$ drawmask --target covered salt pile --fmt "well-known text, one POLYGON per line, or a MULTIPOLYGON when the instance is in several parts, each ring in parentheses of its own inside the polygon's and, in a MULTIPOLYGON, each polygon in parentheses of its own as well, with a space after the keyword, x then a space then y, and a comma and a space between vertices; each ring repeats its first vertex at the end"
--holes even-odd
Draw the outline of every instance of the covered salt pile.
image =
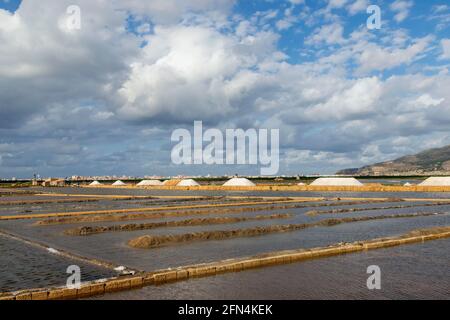
POLYGON ((450 186, 450 177, 430 177, 418 185, 421 186, 434 186, 439 187, 446 186, 450 186))
POLYGON ((181 181, 176 185, 179 186, 185 186, 183 187, 192 186, 200 186, 200 184, 194 180, 192 179, 185 179, 181 181))
POLYGON ((181 179, 169 179, 171 180, 167 180, 163 182, 163 185, 166 186, 176 186, 183 180, 181 179))
POLYGON ((160 186, 164 184, 161 181, 157 180, 144 180, 140 182, 136 185, 139 186, 160 186))
POLYGON ((231 179, 222 185, 225 186, 255 186, 255 184, 249 180, 245 178, 233 178, 231 179))
POLYGON ((119 180, 118 180, 111 185, 116 186, 126 186, 126 185, 123 181, 119 180))
POLYGON ((339 177, 341 178, 320 178, 316 179, 312 184, 311 182, 311 186, 363 186, 363 184, 356 179, 354 178, 345 178, 339 177))

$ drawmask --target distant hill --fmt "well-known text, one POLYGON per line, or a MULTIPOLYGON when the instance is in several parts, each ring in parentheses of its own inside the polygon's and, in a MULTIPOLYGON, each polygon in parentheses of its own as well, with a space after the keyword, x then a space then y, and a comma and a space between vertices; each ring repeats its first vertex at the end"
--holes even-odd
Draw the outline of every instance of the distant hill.
POLYGON ((426 150, 415 155, 410 155, 399 158, 395 160, 375 164, 359 168, 347 169, 339 171, 337 174, 369 176, 398 175, 444 175, 450 173, 450 146, 444 146, 446 147, 426 150))

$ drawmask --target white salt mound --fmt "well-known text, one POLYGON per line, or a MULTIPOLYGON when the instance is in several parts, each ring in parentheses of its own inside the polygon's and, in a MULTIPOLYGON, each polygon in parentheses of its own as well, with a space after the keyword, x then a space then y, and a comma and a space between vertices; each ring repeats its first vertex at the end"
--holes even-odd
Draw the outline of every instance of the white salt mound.
POLYGON ((164 184, 161 181, 157 180, 144 180, 140 182, 136 185, 139 186, 160 186, 164 184))
POLYGON ((113 269, 116 271, 119 271, 120 272, 125 270, 127 268, 123 266, 119 266, 113 269))
POLYGON ((222 185, 225 186, 255 186, 255 184, 249 180, 245 178, 233 178, 231 179, 222 185))
POLYGON ((126 184, 120 180, 119 180, 115 182, 111 185, 116 186, 125 186, 126 184))
POLYGON ((101 185, 103 184, 97 181, 92 181, 94 182, 90 183, 90 186, 96 186, 101 185))
POLYGON ((301 182, 301 183, 296 184, 299 186, 306 186, 306 184, 301 182))
POLYGON ((201 185, 194 180, 192 179, 185 179, 181 181, 176 185, 179 186, 199 186, 201 185))
POLYGON ((53 254, 59 254, 59 251, 53 248, 47 248, 47 251, 53 254))
POLYGON ((418 185, 421 186, 450 186, 450 177, 430 177, 418 185))
POLYGON ((171 179, 169 180, 165 180, 163 183, 163 185, 168 186, 177 186, 180 181, 181 183, 182 179, 171 179))
POLYGON ((363 184, 356 179, 354 178, 317 178, 312 184, 311 182, 311 186, 363 186, 363 184))

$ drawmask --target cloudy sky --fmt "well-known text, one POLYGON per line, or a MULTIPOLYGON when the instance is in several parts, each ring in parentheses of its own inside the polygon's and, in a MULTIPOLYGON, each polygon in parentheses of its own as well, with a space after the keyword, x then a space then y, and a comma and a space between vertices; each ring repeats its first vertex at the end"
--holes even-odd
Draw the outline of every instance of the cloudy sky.
POLYGON ((170 161, 172 131, 177 128, 192 128, 194 120, 201 120, 207 128, 280 128, 280 174, 332 173, 341 168, 354 167, 385 160, 450 143, 450 6, 447 0, 278 0, 78 0, 0 0, 0 177, 31 177, 33 173, 49 176, 120 174, 134 175, 219 174, 255 174, 260 170, 252 166, 175 166, 170 161), (377 4, 381 9, 382 26, 380 30, 369 30, 366 25, 368 4, 377 4), (81 29, 74 30, 67 27, 67 7, 77 5, 81 10, 81 29))

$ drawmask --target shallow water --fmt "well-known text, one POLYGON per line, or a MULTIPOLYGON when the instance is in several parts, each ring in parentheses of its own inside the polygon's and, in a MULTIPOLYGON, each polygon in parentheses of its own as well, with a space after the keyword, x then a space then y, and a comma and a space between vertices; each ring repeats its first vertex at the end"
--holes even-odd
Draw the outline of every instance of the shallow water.
POLYGON ((450 282, 449 271, 450 253, 448 249, 450 245, 450 240, 439 240, 421 244, 417 244, 326 258, 270 267, 189 280, 160 286, 151 286, 140 289, 101 296, 92 299, 205 299, 226 299, 230 300, 251 299, 288 299, 292 300, 301 299, 441 299, 448 300, 450 296, 450 282), (368 290, 366 283, 368 277, 367 268, 372 265, 380 266, 381 273, 381 290, 368 290))
POLYGON ((65 285, 70 274, 65 273, 70 265, 78 265, 81 269, 81 281, 89 281, 113 276, 117 274, 110 270, 83 263, 48 253, 42 249, 37 248, 0 236, 0 258, 2 267, 0 270, 0 292, 12 291, 22 289, 65 285))
POLYGON ((163 228, 159 229, 97 234, 85 237, 79 236, 67 236, 62 233, 68 226, 62 225, 39 227, 30 226, 28 222, 21 221, 21 226, 16 221, 10 221, 7 225, 3 223, 3 228, 28 238, 33 239, 88 257, 94 257, 143 270, 151 270, 242 256, 253 255, 266 252, 288 249, 307 248, 328 245, 344 241, 348 242, 397 235, 416 229, 440 226, 450 224, 450 215, 410 218, 392 219, 351 223, 328 227, 318 227, 291 232, 271 234, 253 237, 222 240, 195 242, 152 249, 137 249, 126 246, 129 240, 144 235, 178 234, 210 230, 227 230, 277 224, 302 223, 325 218, 319 217, 310 218, 301 214, 293 219, 270 221, 254 221, 234 224, 163 228))
POLYGON ((342 197, 377 198, 421 198, 444 199, 450 199, 450 192, 397 192, 393 193, 387 192, 315 192, 308 191, 294 192, 266 191, 195 191, 167 190, 133 189, 107 188, 98 188, 100 189, 90 188, 62 187, 58 188, 49 188, 35 187, 34 191, 61 193, 86 194, 92 195, 96 194, 101 195, 142 195, 165 196, 187 196, 191 195, 204 196, 244 196, 259 197, 263 196, 268 197, 342 197))
MULTIPOLYGON (((259 211, 200 215, 126 221, 104 221, 42 226, 33 226, 37 219, 0 221, 0 228, 30 240, 86 257, 99 259, 145 271, 258 254, 281 250, 318 247, 343 242, 349 242, 398 235, 417 229, 450 225, 450 205, 408 208, 382 209, 389 206, 426 204, 431 202, 392 202, 348 205, 342 206, 336 201, 326 201, 333 206, 314 207, 318 202, 309 202, 310 207, 284 209, 280 206, 272 211, 264 209, 259 211), (347 223, 330 227, 316 227, 297 231, 223 240, 193 242, 152 249, 139 249, 128 247, 127 241, 145 235, 179 234, 204 231, 241 229, 261 226, 308 223, 331 218, 376 216, 411 213, 432 213, 447 212, 443 215, 347 223), (228 224, 174 227, 124 232, 115 232, 83 236, 68 236, 63 233, 66 229, 83 226, 106 226, 119 224, 181 220, 193 218, 222 217, 248 217, 281 213, 289 213, 293 216, 285 219, 250 221, 228 224), (375 210, 312 216, 305 214, 312 210, 329 210, 347 208, 371 208, 375 210)), ((192 290, 198 289, 198 299, 216 289, 216 298, 226 298, 228 293, 220 292, 235 288, 237 298, 266 298, 260 294, 278 298, 389 298, 402 297, 400 290, 395 286, 386 293, 376 296, 370 295, 355 284, 343 293, 332 287, 330 293, 324 293, 327 284, 323 279, 339 284, 341 280, 336 280, 337 274, 343 273, 343 282, 358 279, 361 261, 347 256, 322 259, 331 263, 308 266, 312 263, 319 263, 319 260, 301 264, 249 271, 234 275, 230 274, 207 279, 198 279, 199 288, 194 280, 173 285, 172 290, 160 292, 161 297, 183 298, 185 290, 192 283, 192 290), (283 283, 285 276, 298 273, 300 278, 309 278, 306 282, 283 283), (268 272, 266 284, 270 289, 261 288, 256 279, 261 272, 268 272), (221 277, 232 277, 230 287, 220 282, 221 277), (283 280, 268 271, 280 268, 283 280), (303 286, 310 288, 298 296, 297 290, 303 290, 303 286), (243 279, 237 278, 242 274, 250 275, 243 279), (340 270, 347 263, 349 269, 340 270), (327 272, 331 274, 331 278, 325 277, 327 272), (218 280, 218 284, 212 283, 213 279, 218 280), (288 269, 302 265, 295 270, 288 269)), ((4 241, 0 237, 0 264, 6 266, 0 273, 0 291, 7 289, 64 284, 66 277, 65 271, 70 261, 18 242, 4 241)), ((109 208, 135 208, 157 206, 166 204, 185 205, 211 203, 210 199, 183 202, 170 200, 105 200, 89 203, 48 204, 38 205, 2 206, 0 198, 0 214, 17 214, 24 210, 31 210, 36 213, 94 210, 109 208)), ((138 195, 206 195, 206 193, 113 189, 51 188, 52 192, 58 191, 66 193, 138 195)), ((439 242, 438 250, 432 250, 434 241, 428 246, 409 246, 415 260, 421 260, 421 247, 427 260, 420 263, 436 262, 436 267, 441 274, 442 259, 449 263, 450 241, 439 242)), ((400 282, 407 283, 413 279, 423 280, 424 286, 436 287, 436 297, 442 297, 442 286, 449 291, 448 281, 436 285, 433 277, 423 276, 421 268, 418 274, 402 275, 393 271, 400 282)), ((358 256, 367 258, 364 262, 375 259, 386 262, 387 270, 406 261, 400 247, 383 250, 387 256, 398 251, 399 259, 393 259, 391 265, 384 260, 390 260, 369 252, 358 256)), ((95 278, 107 275, 109 271, 90 265, 83 265, 82 270, 89 277, 95 278)), ((154 298, 153 294, 162 288, 144 288, 136 297, 124 294, 124 298, 154 298)), ((314 194, 307 192, 300 196, 355 197, 356 193, 326 193, 314 194)), ((268 196, 268 193, 249 193, 209 192, 208 195, 268 196)), ((399 194, 370 193, 372 197, 399 198, 399 194)), ((408 196, 416 198, 435 198, 431 195, 422 193, 408 196)), ((282 197, 289 194, 276 192, 271 195, 282 197)), ((437 194, 443 198, 450 198, 450 194, 437 194)), ((411 291, 405 297, 418 297, 411 291)), ((222 198, 217 203, 230 201, 222 198)), ((266 205, 252 205, 257 207, 266 205)))

